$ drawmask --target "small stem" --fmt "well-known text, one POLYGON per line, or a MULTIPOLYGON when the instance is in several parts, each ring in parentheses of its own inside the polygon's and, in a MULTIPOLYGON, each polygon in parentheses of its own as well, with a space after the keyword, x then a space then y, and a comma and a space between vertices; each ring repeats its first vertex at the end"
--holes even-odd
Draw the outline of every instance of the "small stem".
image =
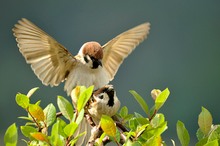
POLYGON ((128 131, 125 126, 121 123, 117 121, 115 121, 117 127, 119 128, 124 132, 128 132, 128 131))
POLYGON ((57 114, 56 112, 56 118, 57 118, 63 115, 62 112, 58 112, 57 114))
POLYGON ((29 111, 28 108, 26 110, 33 120, 35 124, 36 122, 36 124, 38 128, 38 132, 41 132, 41 126, 39 124, 32 115, 29 111))
POLYGON ((157 112, 157 109, 156 111, 155 109, 153 115, 149 118, 149 122, 150 121, 153 119, 157 112))

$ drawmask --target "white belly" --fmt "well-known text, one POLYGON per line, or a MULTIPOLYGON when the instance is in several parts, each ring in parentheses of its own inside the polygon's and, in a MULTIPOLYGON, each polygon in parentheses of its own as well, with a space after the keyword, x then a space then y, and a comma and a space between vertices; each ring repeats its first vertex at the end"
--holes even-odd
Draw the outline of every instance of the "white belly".
POLYGON ((79 86, 84 86, 88 87, 92 85, 94 85, 94 89, 97 89, 104 86, 104 85, 108 84, 109 80, 105 71, 102 67, 98 67, 97 69, 93 69, 86 67, 88 66, 82 65, 80 66, 79 66, 73 70, 72 70, 68 76, 67 80, 66 80, 64 89, 66 90, 68 95, 70 95, 71 91, 78 85, 79 86))

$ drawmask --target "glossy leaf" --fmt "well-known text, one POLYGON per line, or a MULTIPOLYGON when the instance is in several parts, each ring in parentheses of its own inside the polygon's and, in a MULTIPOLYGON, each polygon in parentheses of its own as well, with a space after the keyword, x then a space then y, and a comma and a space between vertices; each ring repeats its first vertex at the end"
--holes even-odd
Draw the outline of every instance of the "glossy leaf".
POLYGON ((30 117, 28 117, 22 116, 17 118, 30 121, 34 120, 30 117))
POLYGON ((99 139, 97 143, 98 145, 99 146, 103 145, 102 144, 102 142, 104 138, 106 135, 107 134, 103 132, 99 139))
POLYGON ((151 137, 151 138, 146 141, 148 142, 144 142, 143 146, 161 146, 161 142, 162 142, 161 136, 155 136, 151 137))
POLYGON ((58 96, 57 101, 58 106, 64 117, 70 121, 72 120, 73 116, 73 109, 72 105, 68 100, 61 96, 58 96))
POLYGON ((190 141, 190 137, 188 132, 187 129, 186 129, 184 124, 180 121, 178 121, 176 127, 177 127, 177 131, 178 139, 179 139, 182 146, 188 146, 190 141))
POLYGON ((33 137, 29 134, 32 133, 37 132, 37 129, 31 126, 22 126, 20 127, 22 134, 26 137, 30 138, 33 137))
POLYGON ((160 126, 164 121, 165 123, 165 118, 163 114, 156 114, 151 121, 151 125, 156 128, 156 127, 160 126))
POLYGON ((75 132, 78 126, 79 125, 74 122, 70 122, 72 123, 66 125, 64 129, 64 132, 68 137, 73 135, 75 132))
POLYGON ((57 146, 65 145, 64 144, 64 137, 61 136, 59 132, 60 124, 60 120, 56 120, 58 121, 54 124, 53 124, 51 132, 51 136, 50 140, 52 145, 57 146))
POLYGON ((161 92, 158 96, 155 101, 155 109, 158 111, 163 105, 166 101, 170 93, 169 89, 167 88, 161 92))
POLYGON ((219 134, 220 133, 218 133, 214 130, 209 134, 208 139, 207 143, 208 142, 212 142, 210 141, 218 140, 219 137, 220 139, 219 134))
POLYGON ((94 86, 91 86, 85 90, 81 93, 80 94, 79 98, 77 102, 77 111, 80 112, 82 108, 84 108, 91 96, 94 88, 94 86))
POLYGON ((133 131, 135 131, 137 127, 139 124, 136 118, 131 118, 133 119, 129 120, 129 128, 133 131))
POLYGON ((35 104, 30 104, 28 110, 33 117, 39 121, 44 121, 45 117, 43 110, 39 105, 35 104))
POLYGON ((79 124, 80 124, 82 120, 84 117, 84 109, 82 109, 78 114, 78 116, 76 120, 76 123, 79 124))
POLYGON ((80 137, 86 134, 86 132, 82 132, 84 133, 81 133, 75 137, 75 138, 70 141, 71 146, 75 146, 74 145, 78 140, 80 137))
POLYGON ((146 102, 144 100, 136 91, 132 90, 128 91, 130 92, 139 104, 146 114, 150 113, 149 112, 148 106, 146 102))
POLYGON ((199 115, 198 121, 199 127, 204 134, 205 135, 207 135, 209 132, 211 128, 212 124, 212 116, 208 110, 203 107, 202 106, 202 110, 200 114, 199 115))
POLYGON ((7 129, 4 136, 4 142, 6 146, 16 146, 17 144, 18 134, 16 124, 15 123, 11 125, 10 125, 7 129))
POLYGON ((29 99, 26 95, 19 93, 16 95, 16 103, 20 106, 25 109, 27 109, 27 108, 29 105, 30 100, 29 99))
POLYGON ((66 138, 67 138, 67 136, 64 132, 64 129, 66 125, 67 125, 65 121, 59 118, 57 118, 58 125, 58 129, 59 135, 61 135, 66 138))
POLYGON ((55 107, 52 103, 50 104, 43 110, 45 117, 45 121, 47 125, 47 128, 49 126, 55 121, 56 117, 56 108, 55 107))
POLYGON ((206 143, 204 146, 219 146, 218 140, 217 139, 206 143))
POLYGON ((119 113, 122 118, 126 117, 128 114, 128 108, 125 106, 123 106, 120 111, 119 113))
POLYGON ((106 115, 102 115, 101 120, 101 127, 104 132, 108 135, 112 137, 115 137, 116 135, 116 126, 114 122, 111 117, 110 117, 106 115))

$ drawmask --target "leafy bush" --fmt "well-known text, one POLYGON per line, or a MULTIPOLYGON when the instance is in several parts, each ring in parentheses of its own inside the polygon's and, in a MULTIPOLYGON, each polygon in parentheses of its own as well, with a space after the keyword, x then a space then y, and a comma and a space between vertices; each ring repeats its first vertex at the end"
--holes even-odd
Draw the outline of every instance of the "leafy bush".
MULTIPOLYGON (((16 100, 17 104, 27 112, 27 117, 18 117, 26 121, 27 121, 24 125, 20 126, 21 133, 28 139, 22 140, 28 145, 74 145, 78 138, 84 135, 86 131, 77 135, 75 133, 78 127, 84 116, 85 111, 84 108, 87 102, 91 96, 93 90, 93 86, 88 88, 80 87, 80 90, 77 90, 78 102, 75 110, 73 106, 68 100, 61 96, 57 96, 57 104, 60 112, 57 112, 55 106, 51 103, 43 109, 40 105, 40 101, 35 103, 31 103, 31 95, 39 88, 34 88, 29 91, 27 95, 19 93, 16 96, 16 100)), ((143 116, 137 113, 132 114, 128 114, 128 107, 122 107, 118 114, 111 118, 105 115, 102 116, 100 123, 101 129, 101 133, 97 136, 96 145, 106 144, 111 141, 115 142, 116 144, 133 145, 157 145, 163 143, 162 140, 161 135, 167 128, 167 123, 163 114, 157 113, 167 99, 170 91, 166 89, 155 98, 155 104, 149 111, 148 105, 140 95, 134 91, 129 91, 135 98, 138 102, 148 117, 143 116)), ((5 134, 4 140, 6 145, 17 145, 17 140, 18 134, 16 125, 14 122, 8 129, 5 134)), ((154 96, 157 96, 156 93, 156 89, 154 96)))
MULTIPOLYGON (((19 93, 16 96, 16 103, 27 112, 27 117, 18 117, 26 122, 20 127, 20 132, 27 138, 22 140, 28 145, 35 146, 39 145, 46 146, 63 146, 61 145, 71 146, 75 144, 80 137, 91 131, 84 131, 81 133, 77 133, 77 129, 84 118, 86 104, 92 94, 93 86, 89 87, 90 88, 79 87, 75 90, 78 100, 76 108, 68 100, 61 96, 57 97, 58 112, 54 105, 51 103, 47 105, 44 109, 40 106, 40 101, 31 104, 31 97, 38 88, 34 88, 29 91, 27 95, 19 93)), ((159 146, 166 145, 162 138, 161 134, 167 129, 167 122, 164 115, 157 112, 164 104, 170 93, 168 89, 162 91, 154 89, 151 93, 151 95, 154 101, 154 105, 150 108, 144 99, 136 92, 132 90, 130 92, 137 101, 145 113, 145 116, 138 113, 129 114, 127 106, 122 107, 115 116, 111 117, 103 114, 99 125, 95 125, 98 134, 94 137, 95 143, 94 145, 104 145, 110 142, 114 142, 117 145, 151 146, 159 146)), ((218 146, 220 135, 220 125, 212 125, 212 117, 208 109, 202 108, 202 112, 200 113, 198 122, 199 126, 197 133, 198 142, 195 146, 218 146)), ((18 133, 16 124, 14 122, 6 131, 4 139, 6 146, 16 146, 18 139, 18 133)), ((178 120, 177 125, 177 134, 182 146, 188 146, 190 141, 190 137, 187 130, 182 122, 178 120)), ((174 146, 176 142, 172 141, 174 146)))

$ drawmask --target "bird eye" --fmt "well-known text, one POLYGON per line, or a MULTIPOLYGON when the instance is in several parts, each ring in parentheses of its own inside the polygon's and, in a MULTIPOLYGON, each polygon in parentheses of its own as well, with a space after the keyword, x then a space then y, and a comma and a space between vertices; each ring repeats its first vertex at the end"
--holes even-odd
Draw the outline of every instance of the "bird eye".
POLYGON ((99 98, 102 99, 103 99, 104 96, 103 95, 99 95, 99 98))

